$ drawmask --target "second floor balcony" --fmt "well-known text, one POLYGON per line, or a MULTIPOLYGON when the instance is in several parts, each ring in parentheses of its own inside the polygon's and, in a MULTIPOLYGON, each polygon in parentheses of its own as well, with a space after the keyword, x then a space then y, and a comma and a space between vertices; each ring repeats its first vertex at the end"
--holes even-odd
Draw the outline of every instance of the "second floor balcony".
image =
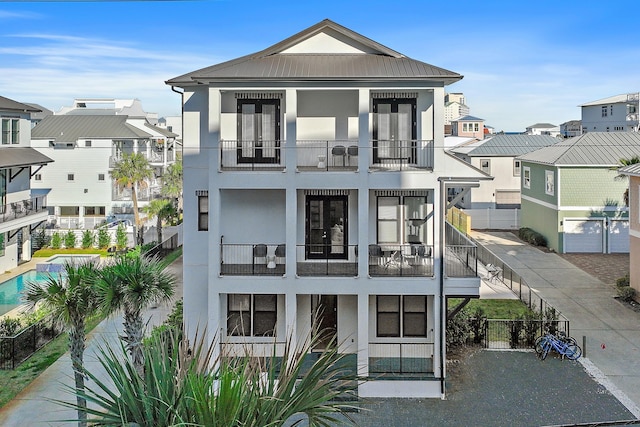
POLYGON ((33 214, 47 211, 46 202, 46 195, 37 197, 21 200, 0 205, 0 223, 4 223, 10 221, 26 217, 33 214))
POLYGON ((225 171, 285 171, 287 156, 294 156, 296 160, 296 170, 302 172, 359 171, 360 158, 364 156, 369 170, 373 171, 433 169, 434 144, 432 140, 371 140, 367 147, 360 147, 357 140, 299 140, 294 147, 287 147, 283 140, 255 141, 223 140, 220 144, 220 170, 225 171))

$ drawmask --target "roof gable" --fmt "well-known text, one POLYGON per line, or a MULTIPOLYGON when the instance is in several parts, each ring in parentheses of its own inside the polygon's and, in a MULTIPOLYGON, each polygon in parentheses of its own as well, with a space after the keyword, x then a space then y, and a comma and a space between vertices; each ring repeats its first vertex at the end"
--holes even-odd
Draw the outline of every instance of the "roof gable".
POLYGON ((433 80, 449 84, 461 79, 461 75, 451 71, 409 58, 404 55, 329 20, 325 20, 261 51, 185 74, 166 81, 167 84, 176 86, 223 81, 303 80, 317 80, 404 79, 433 80))
POLYGON ((37 112, 42 111, 32 106, 22 103, 13 100, 2 96, 0 96, 0 110, 5 111, 30 112, 37 112))

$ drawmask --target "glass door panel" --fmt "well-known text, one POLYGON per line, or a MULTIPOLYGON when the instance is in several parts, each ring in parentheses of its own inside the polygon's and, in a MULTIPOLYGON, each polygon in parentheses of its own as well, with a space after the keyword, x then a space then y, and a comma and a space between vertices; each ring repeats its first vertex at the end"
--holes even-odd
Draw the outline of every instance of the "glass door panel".
POLYGON ((306 252, 307 258, 314 259, 346 259, 347 253, 347 239, 345 233, 347 221, 347 196, 307 196, 307 209, 306 252))

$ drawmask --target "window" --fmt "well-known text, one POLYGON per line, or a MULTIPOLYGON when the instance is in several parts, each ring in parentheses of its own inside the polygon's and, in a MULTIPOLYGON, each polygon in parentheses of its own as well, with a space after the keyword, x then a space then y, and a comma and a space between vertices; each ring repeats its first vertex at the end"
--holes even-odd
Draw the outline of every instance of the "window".
POLYGON ((92 145, 92 141, 90 140, 86 140, 85 143, 85 147, 91 147, 92 145))
POLYGON ((80 210, 79 206, 60 206, 60 216, 71 216, 75 217, 79 216, 79 212, 80 210))
POLYGON ((612 116, 613 116, 613 105, 610 105, 609 110, 609 115, 612 116))
POLYGON ((529 189, 530 189, 530 167, 523 167, 523 187, 529 189))
POLYGON ((34 179, 36 181, 41 181, 42 179, 42 178, 41 174, 35 174, 34 179))
POLYGON ((98 175, 98 181, 104 181, 105 179, 105 174, 101 173, 99 174, 98 175))
POLYGON ((608 113, 607 115, 608 111, 607 106, 603 106, 602 105, 601 110, 602 117, 607 117, 608 113))
POLYGON ((480 162, 480 169, 484 172, 488 174, 491 174, 491 163, 490 159, 481 159, 480 162))
POLYGON ((514 159, 514 161, 513 172, 514 176, 520 176, 521 174, 521 161, 516 159, 514 159))
POLYGON ((424 225, 428 216, 427 208, 428 207, 425 196, 381 196, 377 198, 378 221, 377 228, 377 242, 383 244, 397 244, 426 242, 428 235, 427 229, 424 225))
POLYGON ((105 216, 105 207, 103 206, 86 206, 88 207, 84 207, 84 215, 87 216, 105 216))
POLYGON ((67 176, 67 180, 70 181, 74 181, 74 174, 68 174, 67 176))
POLYGON ((376 307, 376 335, 379 337, 427 337, 427 311, 426 306, 427 300, 425 296, 410 296, 387 295, 383 296, 377 296, 376 307))
POLYGON ((2 118, 1 130, 2 130, 1 142, 3 145, 12 144, 19 144, 19 119, 2 118))
POLYGON ((374 162, 377 163, 384 159, 398 160, 402 162, 415 163, 417 153, 415 143, 417 132, 416 98, 373 98, 373 134, 374 162))
POLYGON ((208 231, 208 211, 209 207, 208 200, 208 195, 199 195, 198 198, 198 231, 208 231))
POLYGON ((545 193, 548 195, 554 195, 554 172, 552 171, 547 170, 546 172, 545 170, 545 193))
POLYGON ((463 123, 463 132, 467 132, 468 128, 468 127, 467 123, 463 123))
POLYGON ((237 294, 228 294, 228 301, 227 334, 235 336, 274 336, 277 318, 277 295, 273 294, 263 295, 237 294))
POLYGON ((479 131, 479 125, 480 124, 476 123, 474 125, 474 131, 477 132, 479 131))
POLYGON ((4 256, 5 254, 5 233, 0 233, 0 256, 4 256))

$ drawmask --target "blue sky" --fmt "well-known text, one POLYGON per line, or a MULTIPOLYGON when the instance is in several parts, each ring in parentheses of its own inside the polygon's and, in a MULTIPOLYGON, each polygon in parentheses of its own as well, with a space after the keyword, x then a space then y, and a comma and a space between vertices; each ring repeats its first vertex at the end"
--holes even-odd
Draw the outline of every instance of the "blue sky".
POLYGON ((640 11, 640 2, 612 0, 607 2, 562 0, 556 1, 423 1, 334 0, 260 1, 201 1, 29 2, 0 2, 0 95, 22 102, 33 102, 55 111, 72 104, 74 98, 99 97, 140 99, 145 110, 162 116, 180 114, 180 98, 163 81, 191 71, 263 49, 326 18, 336 22, 408 56, 465 75, 463 80, 447 87, 448 92, 464 92, 472 115, 482 118, 497 130, 523 131, 526 126, 540 122, 560 123, 580 117, 580 104, 618 94, 640 91, 640 45, 636 21, 640 11))

